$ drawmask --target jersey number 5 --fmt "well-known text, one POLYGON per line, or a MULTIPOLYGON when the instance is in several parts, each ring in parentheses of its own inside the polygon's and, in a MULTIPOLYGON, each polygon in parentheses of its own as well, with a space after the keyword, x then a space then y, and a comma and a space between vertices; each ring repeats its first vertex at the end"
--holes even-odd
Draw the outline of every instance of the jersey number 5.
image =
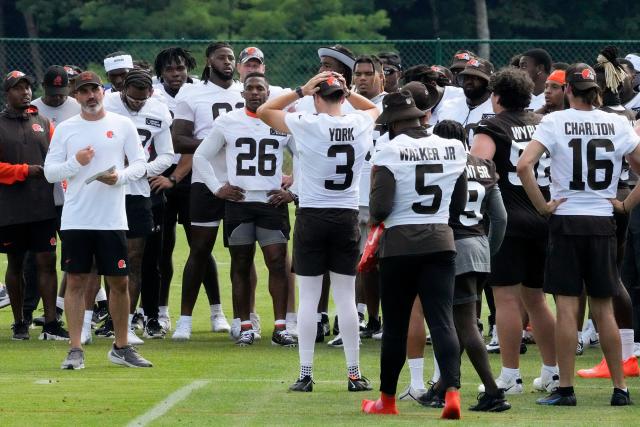
MULTIPOLYGON (((587 168, 587 183, 590 189, 595 190, 602 190, 608 188, 612 181, 614 165, 612 161, 608 159, 596 159, 596 153, 598 148, 604 149, 607 153, 615 150, 614 146, 611 140, 607 139, 592 139, 586 144, 587 154, 586 152, 587 168), (601 182, 596 180, 597 170, 604 170, 604 178, 601 182)), ((583 181, 582 154, 582 139, 575 138, 569 141, 568 145, 573 151, 573 175, 569 185, 570 190, 585 190, 585 182, 583 181)))
POLYGON ((328 157, 337 157, 338 154, 342 154, 346 155, 346 164, 341 164, 336 166, 336 174, 344 174, 344 178, 343 182, 336 182, 336 180, 325 180, 325 188, 329 190, 335 190, 339 191, 348 189, 351 185, 354 177, 353 168, 355 161, 355 152, 353 146, 349 145, 333 145, 329 147, 327 154, 328 157))
POLYGON ((443 173, 443 164, 421 164, 416 166, 415 173, 415 189, 419 196, 434 196, 431 205, 426 206, 419 202, 418 202, 412 204, 412 209, 415 213, 424 215, 437 213, 440 207, 442 198, 442 191, 440 187, 436 185, 426 185, 426 174, 443 173))

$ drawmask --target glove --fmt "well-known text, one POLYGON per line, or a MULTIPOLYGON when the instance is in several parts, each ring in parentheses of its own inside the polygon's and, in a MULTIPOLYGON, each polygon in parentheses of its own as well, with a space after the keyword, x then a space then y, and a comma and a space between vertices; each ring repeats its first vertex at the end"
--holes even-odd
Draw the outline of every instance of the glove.
POLYGON ((377 251, 379 244, 379 242, 384 230, 384 222, 371 227, 363 252, 362 256, 358 264, 357 269, 358 272, 368 272, 373 270, 377 263, 377 251))

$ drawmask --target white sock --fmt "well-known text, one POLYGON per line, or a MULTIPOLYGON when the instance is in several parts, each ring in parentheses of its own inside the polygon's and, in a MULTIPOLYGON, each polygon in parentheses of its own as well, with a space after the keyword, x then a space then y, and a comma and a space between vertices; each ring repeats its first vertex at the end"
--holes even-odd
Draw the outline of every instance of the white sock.
POLYGON ((132 325, 133 314, 129 314, 128 317, 128 329, 131 329, 132 325))
POLYGON ((582 331, 577 331, 577 337, 578 341, 582 341, 582 331))
POLYGON ((356 307, 355 298, 355 276, 346 275, 330 272, 331 285, 332 295, 339 319, 340 327, 340 332, 343 342, 343 348, 348 367, 359 365, 359 320, 356 307))
POLYGON ((293 322, 295 323, 297 320, 297 313, 293 312, 288 312, 290 313, 286 313, 285 321, 290 323, 293 322))
MULTIPOLYGON (((320 313, 316 313, 316 323, 317 323, 321 322, 322 318, 322 314, 320 313)), ((299 314, 299 310, 298 308, 298 312, 299 314)))
POLYGON ((299 296, 298 315, 298 345, 300 366, 313 367, 314 349, 317 326, 320 315, 317 311, 317 306, 319 302, 322 290, 322 275, 314 276, 299 276, 298 277, 299 296))
POLYGON ((168 317, 169 315, 169 307, 167 306, 159 306, 159 317, 168 317))
POLYGON ((541 377, 546 377, 551 378, 555 375, 559 374, 558 366, 556 365, 552 366, 548 366, 543 364, 541 370, 541 377))
POLYGON ((91 323, 93 315, 93 310, 85 310, 84 314, 83 325, 83 330, 85 330, 85 328, 90 329, 91 327, 91 323))
POLYGON ((358 313, 365 314, 367 306, 363 303, 358 303, 357 305, 357 309, 358 313))
POLYGON ((441 375, 439 365, 434 355, 433 359, 434 365, 434 372, 431 380, 433 383, 437 383, 439 380, 441 375))
POLYGON ((584 329, 595 329, 594 326, 592 319, 587 319, 586 326, 584 329))
POLYGON ((56 299, 56 307, 60 309, 60 310, 64 310, 64 298, 58 296, 56 299))
POLYGON ((622 360, 624 361, 633 356, 634 350, 633 352, 634 342, 634 329, 619 329, 620 336, 622 349, 622 360))
POLYGON ((212 315, 219 315, 223 313, 221 304, 212 304, 214 305, 210 305, 211 316, 212 315))
POLYGON ((107 299, 106 291, 103 289, 105 288, 100 287, 96 295, 96 302, 104 301, 108 300, 107 299))
POLYGON ((508 378, 520 378, 520 373, 519 368, 514 368, 516 369, 510 368, 502 367, 500 376, 502 376, 508 378))
POLYGON ((181 315, 178 321, 181 325, 183 325, 187 326, 188 324, 189 329, 191 329, 192 323, 192 316, 187 316, 181 315))
POLYGON ((408 359, 408 364, 410 371, 411 383, 411 387, 415 390, 420 390, 426 388, 424 382, 423 376, 424 364, 424 358, 415 358, 413 359, 408 359))

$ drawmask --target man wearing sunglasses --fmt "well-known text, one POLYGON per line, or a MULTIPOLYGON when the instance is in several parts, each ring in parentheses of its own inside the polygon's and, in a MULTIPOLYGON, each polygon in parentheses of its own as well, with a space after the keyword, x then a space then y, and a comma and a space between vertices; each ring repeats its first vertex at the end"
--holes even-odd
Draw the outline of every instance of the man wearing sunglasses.
POLYGON ((378 57, 383 65, 383 70, 385 79, 384 86, 384 91, 388 93, 397 92, 403 75, 400 55, 394 52, 383 52, 378 55, 378 57))

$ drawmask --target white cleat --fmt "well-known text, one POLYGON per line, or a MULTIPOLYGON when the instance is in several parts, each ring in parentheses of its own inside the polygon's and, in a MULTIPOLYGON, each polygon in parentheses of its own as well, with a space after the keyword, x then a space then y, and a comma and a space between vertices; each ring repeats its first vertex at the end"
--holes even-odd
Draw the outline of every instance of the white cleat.
POLYGON ((261 329, 260 316, 256 313, 250 313, 250 320, 252 325, 252 329, 255 335, 261 335, 261 329))
MULTIPOLYGON (((504 390, 504 394, 520 394, 524 393, 523 383, 521 378, 504 378, 500 375, 495 381, 498 388, 504 390)), ((478 386, 478 391, 481 393, 485 392, 485 388, 483 384, 478 386)))
POLYGON ((93 341, 91 327, 87 328, 83 327, 81 333, 81 344, 83 345, 87 345, 92 344, 93 341))
POLYGON ((293 337, 296 338, 298 337, 297 326, 297 321, 289 321, 287 322, 286 323, 286 329, 289 334, 293 337))
POLYGON ((403 401, 418 401, 418 398, 422 395, 428 391, 425 389, 414 389, 410 384, 405 390, 405 391, 400 394, 398 398, 403 401))
POLYGON ((223 312, 211 315, 210 319, 211 321, 211 328, 212 332, 217 332, 226 333, 230 331, 230 326, 223 312))
POLYGON ((230 326, 229 336, 231 340, 236 341, 240 338, 241 330, 241 322, 239 318, 234 318, 232 321, 231 328, 230 326))
POLYGON ((638 342, 634 343, 634 356, 639 357, 640 357, 640 343, 636 343, 638 342))
POLYGON ((127 338, 128 344, 133 345, 140 345, 144 344, 144 341, 136 335, 135 330, 135 326, 132 326, 128 331, 127 338))
POLYGON ((559 375, 555 373, 552 377, 544 376, 538 377, 534 379, 533 384, 534 389, 538 391, 545 392, 552 392, 555 388, 559 387, 559 375))
POLYGON ((168 314, 164 316, 163 315, 159 316, 158 321, 165 332, 168 332, 172 330, 171 319, 169 315, 168 314))
POLYGON ((176 341, 185 341, 190 340, 191 332, 191 324, 185 322, 181 322, 179 318, 176 324, 175 330, 171 338, 176 341))

